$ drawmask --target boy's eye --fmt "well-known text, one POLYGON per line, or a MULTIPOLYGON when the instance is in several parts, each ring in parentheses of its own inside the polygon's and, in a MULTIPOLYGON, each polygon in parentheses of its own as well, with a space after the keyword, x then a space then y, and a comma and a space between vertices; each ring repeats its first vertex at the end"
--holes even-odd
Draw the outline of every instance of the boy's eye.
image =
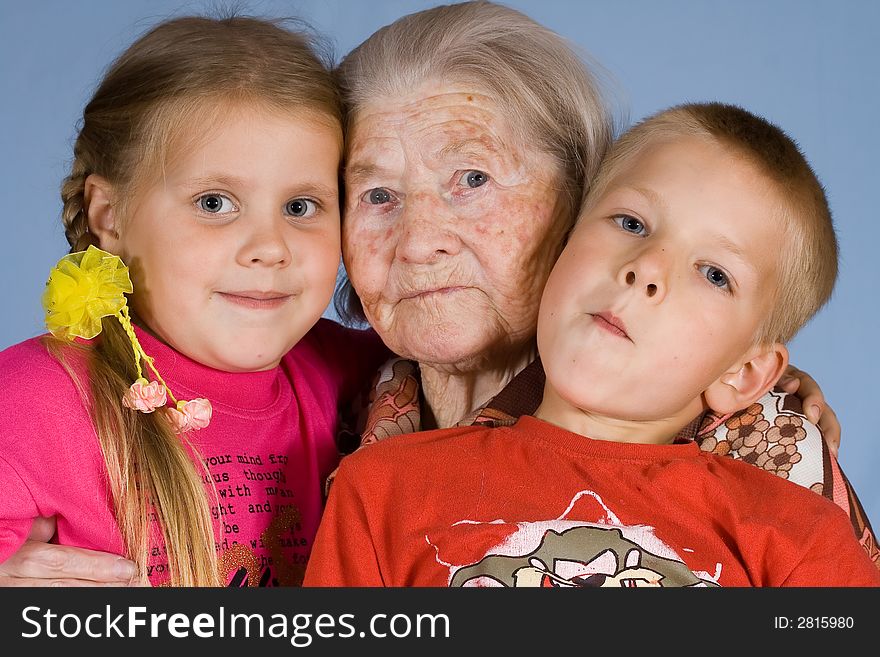
POLYGON ((477 170, 470 170, 464 172, 460 177, 457 184, 466 185, 471 188, 477 188, 485 184, 489 180, 489 176, 484 172, 477 170))
POLYGON ((391 201, 391 194, 386 188, 374 188, 367 191, 364 195, 364 200, 370 204, 375 205, 380 205, 388 203, 391 201))
POLYGON ((287 215, 299 218, 311 217, 317 210, 317 206, 315 202, 309 199, 301 198, 298 198, 288 201, 285 207, 285 211, 287 215))
POLYGON ((717 267, 709 265, 702 265, 699 269, 711 284, 717 287, 725 289, 729 289, 729 279, 726 273, 717 267))
POLYGON ((646 227, 640 220, 628 215, 618 215, 613 217, 613 220, 625 231, 638 235, 642 235, 646 233, 646 227))
POLYGON ((200 210, 212 214, 225 214, 236 210, 234 203, 225 195, 214 193, 201 195, 197 200, 196 203, 200 210))

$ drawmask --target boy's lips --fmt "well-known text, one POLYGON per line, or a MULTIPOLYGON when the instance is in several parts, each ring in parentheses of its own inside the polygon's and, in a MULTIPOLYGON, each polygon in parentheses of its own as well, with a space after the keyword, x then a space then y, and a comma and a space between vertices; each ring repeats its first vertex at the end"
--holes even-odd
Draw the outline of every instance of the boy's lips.
POLYGON ((613 334, 626 339, 632 341, 626 330, 624 322, 609 311, 604 311, 596 313, 589 313, 596 321, 597 326, 613 334))

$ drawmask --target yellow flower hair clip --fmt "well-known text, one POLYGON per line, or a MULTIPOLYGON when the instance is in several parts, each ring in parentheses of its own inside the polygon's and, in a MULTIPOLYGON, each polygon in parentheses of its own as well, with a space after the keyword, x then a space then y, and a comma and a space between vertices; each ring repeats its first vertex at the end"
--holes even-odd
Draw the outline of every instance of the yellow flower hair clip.
POLYGON ((133 291, 128 269, 118 257, 90 245, 86 251, 65 255, 51 271, 42 300, 46 315, 46 327, 56 337, 68 340, 78 337, 91 340, 102 331, 101 318, 114 315, 122 326, 132 345, 138 377, 121 400, 124 406, 147 414, 165 405, 169 397, 175 406, 163 409, 177 433, 206 427, 211 419, 212 408, 208 399, 176 400, 153 364, 153 359, 144 352, 133 329, 125 295, 133 291), (150 382, 143 376, 142 361, 157 379, 150 382))

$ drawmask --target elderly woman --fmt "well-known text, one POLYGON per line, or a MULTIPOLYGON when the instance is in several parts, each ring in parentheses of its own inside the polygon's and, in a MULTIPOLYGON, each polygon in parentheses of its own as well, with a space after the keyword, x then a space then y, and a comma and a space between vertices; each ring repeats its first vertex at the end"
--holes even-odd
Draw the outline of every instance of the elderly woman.
MULTIPOLYGON (((361 442, 368 443, 393 435, 472 422, 505 424, 534 411, 540 403, 544 377, 535 344, 537 313, 543 286, 612 135, 611 120, 597 86, 581 60, 559 36, 516 11, 490 2, 469 2, 413 13, 378 31, 346 57, 337 70, 347 107, 343 255, 350 280, 338 290, 337 307, 344 319, 366 320, 398 357, 383 366, 370 395, 361 442)), ((867 521, 856 497, 816 427, 801 415, 801 399, 778 390, 743 412, 727 418, 698 417, 682 438, 699 440, 703 448, 748 461, 832 498, 850 514, 855 532, 867 547, 875 544, 867 521)), ((0 567, 0 583, 45 584, 44 577, 64 576, 63 584, 121 581, 129 564, 122 559, 67 547, 44 545, 52 530, 49 522, 35 525, 33 540, 0 567)), ((815 422, 821 415, 835 447, 840 429, 811 378, 793 368, 786 390, 799 390, 815 422)))
MULTIPOLYGON (((559 36, 514 10, 483 1, 439 7, 403 17, 375 33, 344 59, 337 71, 347 107, 343 254, 350 280, 337 299, 341 316, 366 320, 399 357, 383 367, 372 395, 362 440, 363 445, 393 435, 470 423, 508 424, 538 408, 544 377, 535 344, 537 311, 543 287, 612 134, 610 119, 594 82, 581 61, 559 36)), ((698 440, 703 449, 739 458, 832 498, 849 513, 856 534, 879 564, 880 560, 867 518, 819 432, 801 413, 800 400, 779 389, 734 417, 698 417, 681 438, 698 440)))
POLYGON ((445 6, 407 16, 380 30, 345 58, 337 72, 349 110, 343 239, 346 268, 357 295, 350 292, 340 308, 342 316, 366 318, 391 350, 418 365, 424 404, 405 409, 406 429, 446 427, 463 420, 493 397, 535 358, 536 317, 543 286, 580 204, 585 182, 591 178, 611 138, 611 125, 599 93, 583 65, 559 37, 515 11, 488 3, 445 6))

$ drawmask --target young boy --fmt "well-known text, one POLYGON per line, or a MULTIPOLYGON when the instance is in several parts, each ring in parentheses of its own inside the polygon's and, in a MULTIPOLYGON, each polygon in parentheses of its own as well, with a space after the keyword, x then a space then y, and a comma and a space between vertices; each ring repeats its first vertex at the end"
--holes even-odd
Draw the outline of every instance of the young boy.
POLYGON ((836 241, 823 189, 794 143, 777 127, 732 105, 681 105, 647 119, 619 139, 605 162, 577 224, 546 285, 539 316, 537 342, 547 376, 543 402, 534 415, 505 428, 466 427, 414 434, 373 445, 343 460, 306 570, 306 586, 880 586, 880 574, 855 538, 844 511, 818 495, 753 466, 701 451, 695 443, 673 444, 675 434, 708 408, 723 414, 747 407, 771 388, 788 363, 785 343, 830 297, 837 271, 836 241))

